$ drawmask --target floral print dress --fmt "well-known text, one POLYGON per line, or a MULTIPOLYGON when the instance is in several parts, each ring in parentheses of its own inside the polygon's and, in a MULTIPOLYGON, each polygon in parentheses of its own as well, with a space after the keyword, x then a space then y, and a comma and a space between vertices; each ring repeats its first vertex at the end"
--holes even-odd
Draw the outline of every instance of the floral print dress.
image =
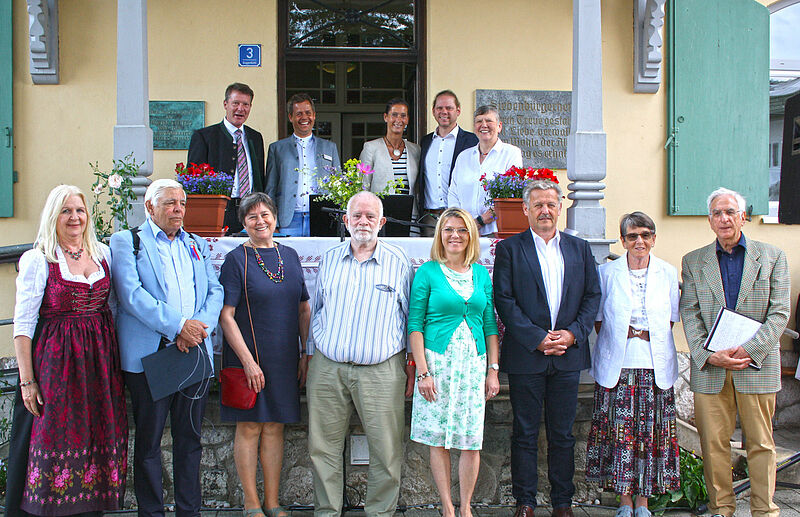
MULTIPOLYGON (((435 401, 427 402, 415 386, 411 427, 411 440, 431 446, 464 450, 480 450, 482 446, 485 406, 484 390, 486 371, 486 354, 478 355, 476 342, 466 322, 462 320, 443 354, 426 349, 425 354, 428 368, 432 375, 437 392, 435 401)), ((458 273, 441 264, 442 271, 451 287, 466 301, 473 293, 473 275, 472 268, 463 273, 458 273)))

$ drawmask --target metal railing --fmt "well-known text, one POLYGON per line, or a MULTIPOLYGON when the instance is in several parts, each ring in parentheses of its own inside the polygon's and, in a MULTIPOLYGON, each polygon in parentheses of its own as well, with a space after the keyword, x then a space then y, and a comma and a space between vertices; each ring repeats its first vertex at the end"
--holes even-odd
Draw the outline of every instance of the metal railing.
POLYGON ((0 247, 0 263, 17 263, 22 254, 33 248, 32 242, 27 244, 20 244, 0 247))

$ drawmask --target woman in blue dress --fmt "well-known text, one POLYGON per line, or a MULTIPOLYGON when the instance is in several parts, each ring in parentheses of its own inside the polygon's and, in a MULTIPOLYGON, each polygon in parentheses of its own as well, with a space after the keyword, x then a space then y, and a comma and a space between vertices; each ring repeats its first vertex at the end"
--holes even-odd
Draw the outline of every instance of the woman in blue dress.
POLYGON ((257 393, 255 406, 249 410, 221 406, 221 420, 237 422, 234 444, 234 457, 244 494, 244 517, 289 517, 278 503, 278 491, 282 461, 284 424, 300 421, 299 388, 305 383, 306 367, 305 354, 310 315, 309 295, 305 286, 303 272, 297 253, 293 249, 273 241, 277 210, 273 201, 265 193, 255 192, 242 200, 237 214, 250 239, 227 254, 221 272, 220 280, 225 292, 220 321, 224 334, 222 367, 243 367, 250 388, 257 393), (259 501, 256 483, 256 472, 259 456, 261 461, 264 483, 264 505, 259 501))

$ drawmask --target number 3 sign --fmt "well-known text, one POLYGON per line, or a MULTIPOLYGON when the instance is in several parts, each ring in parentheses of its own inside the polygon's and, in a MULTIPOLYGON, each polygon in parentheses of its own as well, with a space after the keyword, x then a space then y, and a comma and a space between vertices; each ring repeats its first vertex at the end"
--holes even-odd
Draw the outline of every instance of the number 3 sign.
POLYGON ((239 67, 261 67, 261 44, 238 44, 239 67))

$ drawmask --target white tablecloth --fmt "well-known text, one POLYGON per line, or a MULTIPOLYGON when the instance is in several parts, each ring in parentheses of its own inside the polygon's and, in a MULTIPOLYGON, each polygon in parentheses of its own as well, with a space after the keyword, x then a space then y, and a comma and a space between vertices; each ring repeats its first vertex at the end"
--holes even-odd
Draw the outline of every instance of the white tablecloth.
MULTIPOLYGON (((276 238, 277 242, 294 249, 297 253, 304 271, 306 287, 313 301, 316 279, 320 260, 324 252, 339 243, 341 239, 334 237, 288 237, 284 238, 276 238)), ((430 259, 430 254, 432 238, 416 237, 387 237, 380 240, 401 247, 409 257, 415 269, 430 259)), ((248 239, 241 237, 207 237, 213 265, 218 275, 227 253, 248 239)), ((492 274, 495 252, 496 239, 480 238, 481 254, 478 262, 486 267, 492 274)), ((221 348, 221 332, 214 332, 213 337, 215 351, 220 354, 221 348)))

